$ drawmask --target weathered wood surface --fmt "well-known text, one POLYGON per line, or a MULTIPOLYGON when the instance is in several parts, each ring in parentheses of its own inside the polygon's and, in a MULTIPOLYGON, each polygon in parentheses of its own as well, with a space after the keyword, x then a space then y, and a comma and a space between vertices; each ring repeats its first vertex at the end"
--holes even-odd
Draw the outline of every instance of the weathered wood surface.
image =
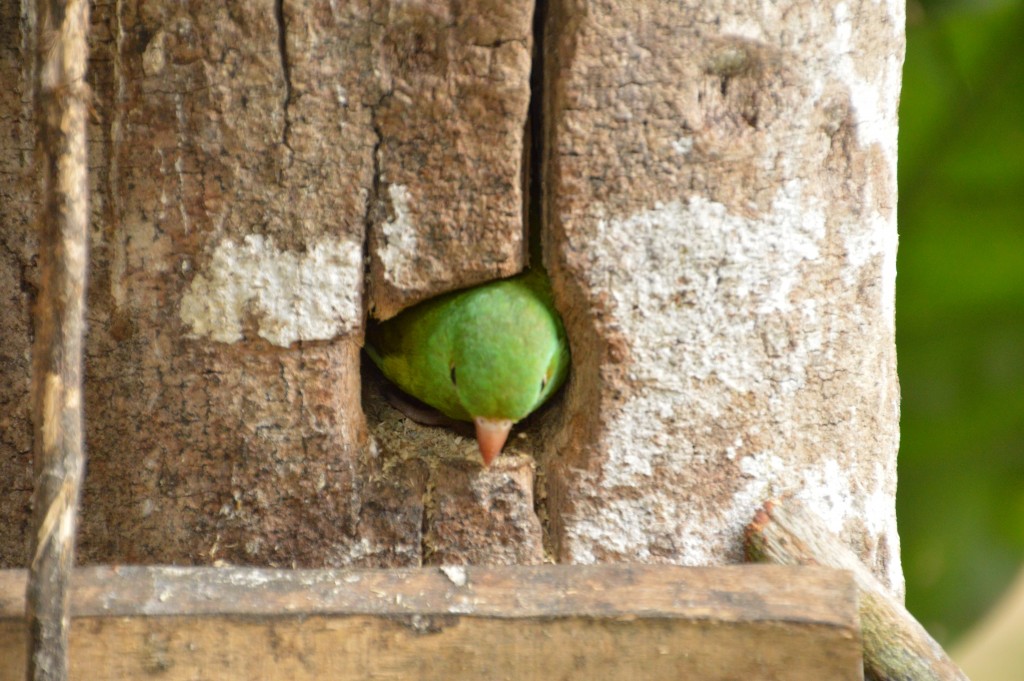
MULTIPOLYGON (((544 54, 536 80, 543 176, 536 183, 546 257, 573 347, 574 366, 565 399, 527 427, 495 475, 472 467, 472 443, 407 422, 363 400, 359 349, 365 319, 432 293, 517 270, 522 260, 521 176, 532 1, 176 2, 94 3, 89 72, 98 116, 90 123, 93 220, 85 408, 92 463, 86 483, 80 550, 86 562, 258 564, 268 566, 410 566, 427 561, 501 563, 636 561, 714 565, 741 559, 740 530, 762 497, 789 488, 836 520, 844 540, 894 589, 901 588, 893 506, 897 416, 892 334, 895 124, 903 22, 901 3, 715 2, 680 4, 660 0, 546 3, 544 54)), ((11 486, 0 504, 0 565, 21 566, 26 545, 31 463, 27 400, 28 308, 40 284, 30 218, 39 196, 33 170, 28 3, 1 3, 0 119, 8 122, 0 147, 0 474, 11 486)))
POLYGON ((880 579, 896 592, 902 590, 895 508, 899 410, 894 337, 897 109, 903 51, 903 2, 668 2, 664 0, 551 0, 544 42, 545 255, 572 346, 573 374, 565 400, 564 428, 546 443, 545 473, 556 556, 566 562, 630 560, 710 564, 742 560, 742 528, 764 498, 790 489, 830 519, 880 579))
MULTIPOLYGON (((835 570, 765 566, 693 568, 634 566, 478 568, 342 571, 282 571, 249 569, 89 568, 76 571, 73 584, 72 679, 109 680, 158 678, 168 681, 213 677, 224 680, 413 678, 424 679, 736 679, 859 679, 861 667, 855 592, 849 574, 835 570)), ((24 571, 1 571, 0 576, 0 661, 0 681, 21 681, 24 661, 23 595, 24 571)))
POLYGON ((463 2, 387 2, 379 53, 384 91, 372 119, 380 140, 376 155, 378 182, 375 210, 371 214, 368 250, 370 256, 369 307, 377 318, 387 319, 408 305, 447 291, 518 273, 525 266, 526 238, 524 221, 523 142, 530 94, 533 0, 470 0, 463 2))
POLYGON ((396 532, 394 544, 381 543, 382 549, 395 551, 408 561, 407 565, 467 564, 492 566, 541 564, 547 561, 538 509, 541 505, 535 497, 536 461, 530 454, 530 442, 514 436, 502 455, 488 468, 484 469, 471 428, 460 437, 445 429, 416 424, 386 402, 384 379, 374 368, 366 372, 363 405, 371 431, 386 468, 372 484, 392 486, 391 505, 378 510, 409 525, 405 532, 396 532), (402 490, 417 485, 422 493, 402 496, 402 490))
POLYGON ((746 551, 752 560, 792 566, 821 566, 850 571, 859 593, 859 608, 864 648, 864 661, 868 677, 880 681, 967 681, 967 677, 938 644, 906 609, 900 600, 885 587, 845 544, 829 531, 822 521, 801 504, 792 500, 767 502, 746 530, 746 551))
MULTIPOLYGON (((423 508, 429 480, 410 440, 395 449, 371 444, 361 403, 360 346, 368 307, 385 316, 420 298, 521 270, 523 263, 523 137, 529 94, 532 0, 410 3, 385 0, 206 3, 129 1, 93 4, 88 73, 96 116, 89 119, 90 185, 93 202, 84 405, 92 459, 84 497, 79 551, 86 562, 210 564, 217 561, 291 567, 419 565, 424 527, 433 533, 423 508)), ((28 393, 28 309, 40 282, 32 218, 38 200, 31 95, 30 3, 0 2, 0 75, 5 86, 0 96, 0 376, 0 478, 11 485, 0 507, 0 566, 24 564, 31 469, 28 393)), ((536 556, 540 529, 534 514, 519 530, 534 533, 525 550, 536 556)), ((491 497, 505 481, 483 477, 473 481, 491 497)), ((532 500, 532 469, 526 465, 518 477, 530 483, 521 496, 532 500)), ((487 550, 476 544, 466 552, 478 557, 487 550)))
POLYGON ((34 309, 35 339, 32 355, 32 391, 35 482, 26 597, 30 657, 26 679, 30 681, 67 681, 68 673, 70 576, 75 562, 75 537, 84 470, 82 365, 90 208, 86 128, 91 93, 84 81, 88 51, 89 7, 88 0, 36 1, 36 121, 38 128, 38 156, 42 194, 37 220, 40 249, 40 288, 34 309))

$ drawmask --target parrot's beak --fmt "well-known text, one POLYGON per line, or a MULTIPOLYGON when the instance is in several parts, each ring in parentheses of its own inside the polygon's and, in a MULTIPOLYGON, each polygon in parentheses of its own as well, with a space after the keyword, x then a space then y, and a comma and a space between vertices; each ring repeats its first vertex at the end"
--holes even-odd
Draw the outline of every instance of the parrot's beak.
POLYGON ((500 453, 511 429, 512 421, 507 419, 491 419, 483 417, 476 417, 474 421, 478 444, 485 466, 489 466, 500 453))

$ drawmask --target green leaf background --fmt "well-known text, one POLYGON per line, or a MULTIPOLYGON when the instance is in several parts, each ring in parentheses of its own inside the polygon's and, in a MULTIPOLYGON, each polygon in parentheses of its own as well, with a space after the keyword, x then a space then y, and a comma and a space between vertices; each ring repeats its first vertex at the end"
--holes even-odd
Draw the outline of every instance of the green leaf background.
POLYGON ((902 392, 902 434, 897 505, 909 608, 942 643, 950 644, 988 610, 1024 562, 1024 5, 1022 1, 933 0, 908 4, 908 43, 900 114, 899 217, 900 240, 897 287, 897 343, 902 392))

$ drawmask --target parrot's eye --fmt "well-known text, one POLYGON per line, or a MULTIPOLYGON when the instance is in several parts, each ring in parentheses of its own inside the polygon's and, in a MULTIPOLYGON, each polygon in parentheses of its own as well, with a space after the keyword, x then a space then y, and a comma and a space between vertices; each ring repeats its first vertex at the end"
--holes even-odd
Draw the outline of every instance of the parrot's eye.
POLYGON ((456 369, 454 365, 452 365, 450 369, 450 379, 452 383, 453 386, 457 386, 456 375, 456 369))

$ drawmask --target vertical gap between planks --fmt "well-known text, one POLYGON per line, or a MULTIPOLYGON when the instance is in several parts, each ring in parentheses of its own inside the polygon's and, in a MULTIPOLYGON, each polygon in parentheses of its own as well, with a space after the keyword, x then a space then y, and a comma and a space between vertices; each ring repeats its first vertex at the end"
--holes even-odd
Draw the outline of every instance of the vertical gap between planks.
MULTIPOLYGON (((543 166, 544 160, 545 132, 544 128, 545 52, 544 38, 548 12, 548 0, 535 0, 532 30, 533 34, 533 49, 530 79, 530 99, 526 127, 527 151, 526 183, 524 194, 526 204, 526 235, 528 243, 528 267, 533 268, 543 268, 543 231, 546 227, 544 221, 546 215, 543 166)), ((534 511, 540 521, 542 546, 546 557, 555 556, 550 533, 550 508, 547 503, 546 480, 542 462, 538 462, 533 478, 534 511)))

